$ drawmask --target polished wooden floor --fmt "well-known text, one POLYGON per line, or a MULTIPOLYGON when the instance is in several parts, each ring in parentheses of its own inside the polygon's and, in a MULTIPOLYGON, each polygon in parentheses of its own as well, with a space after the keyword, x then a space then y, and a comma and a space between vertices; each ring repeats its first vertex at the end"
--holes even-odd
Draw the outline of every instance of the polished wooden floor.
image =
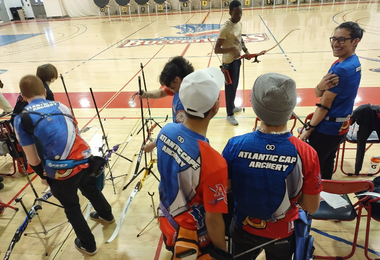
MULTIPOLYGON (((113 208, 114 216, 118 219, 139 177, 126 190, 122 190, 135 172, 137 157, 142 141, 140 107, 130 107, 129 100, 138 89, 138 76, 142 76, 140 64, 144 66, 145 81, 149 91, 159 88, 158 77, 163 65, 172 56, 181 55, 190 60, 196 69, 220 65, 216 55, 210 55, 212 48, 206 37, 215 39, 219 26, 229 17, 227 10, 214 9, 200 12, 199 10, 176 12, 145 15, 104 16, 67 19, 31 20, 23 22, 0 23, 0 77, 4 84, 3 94, 14 105, 18 90, 18 82, 23 75, 35 73, 37 66, 46 63, 53 63, 63 75, 80 128, 91 127, 83 136, 96 151, 102 142, 102 133, 89 90, 93 90, 106 133, 110 147, 123 142, 118 152, 133 161, 132 163, 114 154, 111 159, 113 181, 107 180, 103 191, 113 208), (189 42, 192 36, 199 41, 189 42)), ((367 32, 356 50, 362 64, 362 80, 356 106, 367 103, 379 104, 380 96, 379 79, 380 5, 379 1, 313 2, 294 4, 289 1, 289 5, 263 6, 243 9, 243 31, 251 41, 246 43, 251 53, 268 49, 276 44, 292 29, 301 29, 291 33, 279 46, 260 58, 261 64, 245 62, 245 87, 241 76, 236 104, 246 106, 245 113, 238 114, 239 127, 230 126, 225 119, 225 107, 221 108, 209 127, 208 136, 213 147, 221 152, 230 137, 252 131, 255 115, 250 106, 249 91, 256 77, 262 73, 275 72, 286 74, 296 81, 300 101, 295 111, 302 119, 314 110, 316 101, 312 89, 327 72, 328 68, 334 61, 328 39, 337 25, 345 21, 357 21, 367 32)), ((155 258, 160 232, 155 219, 140 236, 135 237, 153 218, 151 199, 147 192, 154 192, 154 202, 158 205, 157 180, 150 174, 132 203, 119 235, 112 243, 105 244, 117 224, 103 225, 87 220, 95 236, 99 252, 90 259, 171 259, 169 254, 163 247, 159 257, 155 258)), ((75 235, 68 223, 52 228, 66 220, 62 209, 43 203, 39 216, 46 228, 50 230, 47 234, 38 234, 42 229, 36 216, 26 230, 27 236, 22 236, 12 252, 11 259, 85 259, 89 258, 76 250, 73 243, 75 235)), ((344 254, 351 248, 343 241, 352 241, 353 223, 314 221, 312 226, 328 234, 322 235, 313 232, 317 254, 344 254)), ((23 210, 17 212, 7 208, 0 216, 0 256, 3 257, 14 234, 25 218, 23 210)), ((27 183, 27 179, 19 173, 4 177, 5 188, 0 191, 2 202, 9 202, 27 183)), ((151 116, 163 126, 167 114, 171 122, 171 97, 159 101, 150 100, 151 116)), ((372 258, 380 257, 380 223, 372 220, 370 246, 372 258)), ((59 79, 50 86, 58 100, 68 104, 61 80, 59 79)), ((365 226, 362 222, 356 253, 351 259, 365 259, 363 252, 365 226)), ((0 158, 1 173, 12 173, 12 161, 9 155, 0 158)), ((367 173, 371 156, 379 155, 379 147, 375 145, 367 152, 362 171, 367 173)), ((345 171, 353 172, 355 153, 349 151, 344 162, 345 171)), ((27 185, 23 199, 28 210, 32 205, 34 197, 31 188, 27 185)), ((359 178, 345 176, 339 168, 332 178, 348 180, 359 178)), ((37 178, 32 183, 40 196, 45 189, 37 178)), ((81 196, 82 212, 86 213, 87 201, 81 196)), ((149 115, 144 102, 145 117, 149 115)), ((155 137, 160 129, 156 128, 154 132, 155 137)), ((374 177, 359 177, 370 180, 374 177)), ((153 172, 159 176, 155 166, 153 172)), ((145 165, 144 159, 140 168, 145 165)))

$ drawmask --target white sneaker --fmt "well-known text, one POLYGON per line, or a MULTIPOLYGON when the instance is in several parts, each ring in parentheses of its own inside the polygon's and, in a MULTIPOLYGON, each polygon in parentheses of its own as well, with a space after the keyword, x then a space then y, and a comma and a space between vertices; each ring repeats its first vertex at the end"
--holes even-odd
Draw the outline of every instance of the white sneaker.
POLYGON ((242 108, 240 107, 236 107, 233 109, 233 113, 238 113, 242 111, 242 108))
POLYGON ((227 116, 227 118, 226 118, 229 123, 234 126, 237 126, 239 124, 237 120, 236 120, 234 116, 227 116))

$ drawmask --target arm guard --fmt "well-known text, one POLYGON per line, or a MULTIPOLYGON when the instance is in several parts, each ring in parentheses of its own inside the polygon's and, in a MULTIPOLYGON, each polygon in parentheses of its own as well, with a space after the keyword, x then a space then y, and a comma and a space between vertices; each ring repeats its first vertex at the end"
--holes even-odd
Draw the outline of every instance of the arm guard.
POLYGON ((32 166, 31 164, 31 166, 35 173, 39 175, 41 178, 42 179, 47 179, 47 176, 46 176, 44 168, 41 162, 36 166, 32 166))
POLYGON ((326 110, 328 111, 331 109, 319 103, 317 103, 316 106, 326 110))

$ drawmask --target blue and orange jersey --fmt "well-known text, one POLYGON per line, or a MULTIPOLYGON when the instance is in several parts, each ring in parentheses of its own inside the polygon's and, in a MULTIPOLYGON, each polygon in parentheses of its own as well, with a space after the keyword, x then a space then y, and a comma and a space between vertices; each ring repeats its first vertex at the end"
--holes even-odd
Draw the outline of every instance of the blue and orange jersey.
MULTIPOLYGON (((165 206, 178 225, 191 230, 198 230, 198 237, 202 237, 201 246, 208 244, 210 242, 207 236, 207 231, 205 223, 205 212, 227 213, 227 198, 226 194, 227 184, 227 165, 223 157, 209 145, 205 137, 188 129, 182 124, 177 124, 171 123, 163 127, 157 138, 157 155, 158 159, 157 164, 161 177, 161 181, 159 185, 159 190, 161 203, 165 206)), ((160 227, 162 231, 167 238, 167 244, 172 245, 175 230, 164 217, 160 219, 160 227)))
MULTIPOLYGON (((48 101, 44 99, 34 99, 30 104, 25 107, 25 111, 38 112, 29 114, 35 127, 33 132, 33 136, 26 132, 21 123, 21 119, 18 114, 15 118, 15 128, 21 145, 26 146, 36 144, 39 153, 43 155, 42 162, 46 160, 64 160, 68 159, 79 160, 85 159, 91 156, 91 150, 87 143, 81 138, 76 122, 73 118, 69 109, 61 103, 54 101, 48 101), (41 113, 43 116, 37 113, 41 113)), ((45 164, 44 167, 49 178, 61 180, 66 179, 74 175, 83 169, 89 166, 88 164, 82 164, 72 169, 58 171, 45 164)))
POLYGON ((234 217, 236 225, 250 233, 260 236, 270 238, 287 237, 292 234, 294 228, 293 221, 298 218, 298 211, 297 202, 301 192, 310 195, 318 195, 322 190, 319 162, 317 154, 314 149, 304 142, 288 133, 279 135, 273 134, 267 134, 256 131, 244 135, 231 138, 224 149, 223 155, 227 162, 229 178, 231 183, 234 200, 234 217))
POLYGON ((173 96, 172 107, 172 113, 173 123, 183 123, 186 117, 186 114, 185 114, 183 105, 179 98, 179 93, 174 93, 169 89, 166 87, 164 87, 164 91, 170 96, 173 96))

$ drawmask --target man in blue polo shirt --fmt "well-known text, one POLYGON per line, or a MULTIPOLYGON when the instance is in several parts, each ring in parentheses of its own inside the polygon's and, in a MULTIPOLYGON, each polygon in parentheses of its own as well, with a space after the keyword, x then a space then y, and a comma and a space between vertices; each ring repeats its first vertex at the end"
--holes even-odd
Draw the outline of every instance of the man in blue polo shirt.
POLYGON ((334 32, 334 36, 330 37, 330 41, 334 56, 339 58, 331 67, 328 73, 314 89, 317 97, 322 97, 316 109, 312 118, 308 123, 306 129, 300 138, 305 141, 308 139, 311 146, 317 151, 320 163, 321 175, 323 179, 331 179, 333 172, 335 155, 339 147, 340 143, 344 142, 346 134, 349 129, 349 123, 361 78, 361 65, 355 51, 358 44, 361 40, 364 32, 357 23, 351 22, 346 22, 339 25, 334 32))

